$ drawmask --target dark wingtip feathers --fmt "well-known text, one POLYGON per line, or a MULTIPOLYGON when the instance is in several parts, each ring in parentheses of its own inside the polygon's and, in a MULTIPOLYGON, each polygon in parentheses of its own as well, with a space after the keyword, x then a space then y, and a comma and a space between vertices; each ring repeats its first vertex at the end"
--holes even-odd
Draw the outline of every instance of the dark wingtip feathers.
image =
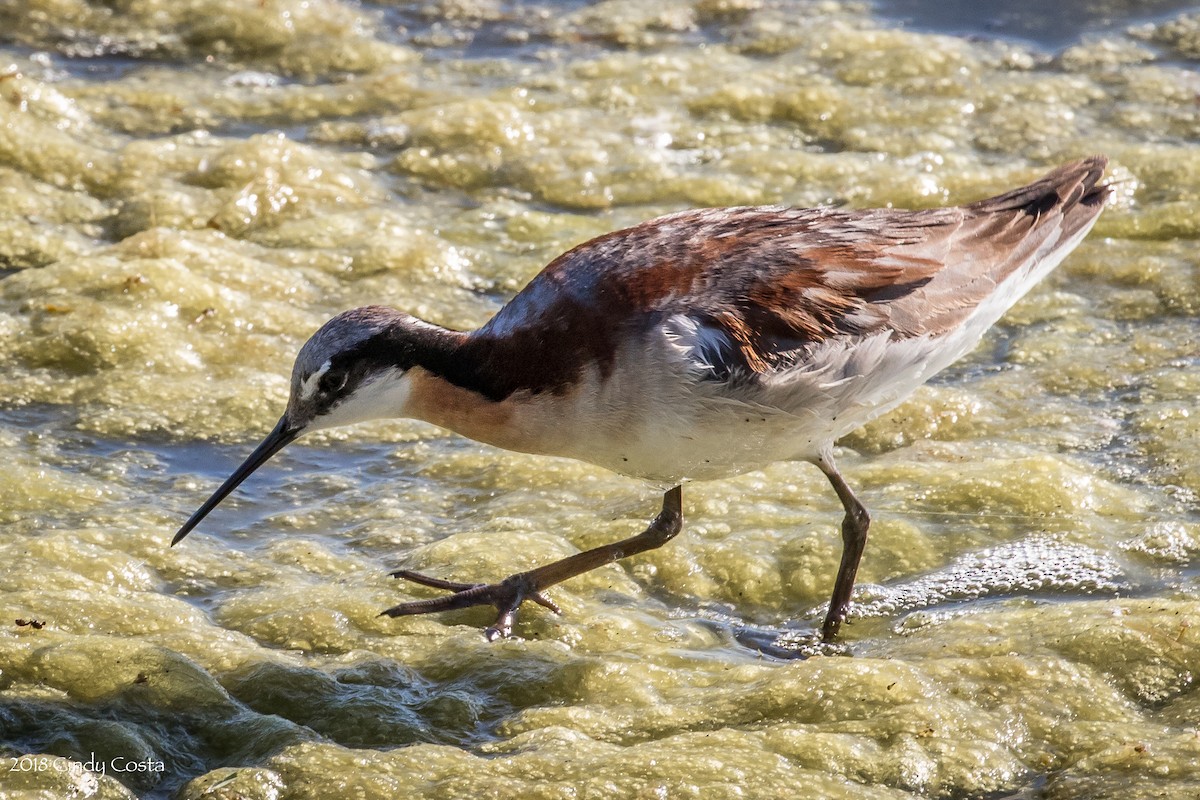
POLYGON ((1014 221, 1026 215, 1034 226, 1042 226, 1047 220, 1058 219, 1064 238, 1090 224, 1101 211, 1112 193, 1111 184, 1101 181, 1108 162, 1107 156, 1098 154, 1056 168, 1032 183, 1000 195, 964 206, 965 210, 979 217, 994 216, 1008 211, 1008 218, 1014 221))
POLYGON ((1107 156, 1094 155, 1087 158, 1058 167, 1041 178, 1027 185, 994 197, 969 204, 964 208, 980 212, 990 212, 1025 209, 1032 213, 1044 212, 1056 205, 1072 206, 1078 203, 1094 206, 1103 204, 1111 191, 1108 185, 1099 183, 1108 162, 1107 156))
POLYGON ((1113 194, 1113 185, 1111 181, 1099 182, 1108 163, 1107 156, 1096 154, 1078 163, 1091 166, 1082 182, 1085 191, 1079 202, 1083 205, 1091 207, 1102 207, 1113 194))

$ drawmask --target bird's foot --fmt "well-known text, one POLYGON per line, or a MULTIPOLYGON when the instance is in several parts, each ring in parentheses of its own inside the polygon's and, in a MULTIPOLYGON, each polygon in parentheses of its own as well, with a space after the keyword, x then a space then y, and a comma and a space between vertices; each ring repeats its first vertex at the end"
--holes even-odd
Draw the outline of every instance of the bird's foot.
POLYGON ((562 613, 560 608, 539 591, 528 573, 517 573, 496 584, 475 584, 447 581, 407 570, 398 570, 390 575, 415 583, 452 592, 444 597, 402 603, 384 611, 381 616, 395 617, 439 612, 481 605, 493 605, 499 612, 496 622, 485 630, 485 637, 490 641, 510 637, 519 607, 524 601, 531 600, 558 614, 562 613))

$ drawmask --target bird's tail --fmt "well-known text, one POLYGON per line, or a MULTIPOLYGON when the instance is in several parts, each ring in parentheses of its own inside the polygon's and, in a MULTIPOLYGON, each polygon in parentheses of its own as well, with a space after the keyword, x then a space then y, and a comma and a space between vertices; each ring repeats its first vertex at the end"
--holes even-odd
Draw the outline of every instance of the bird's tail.
POLYGON ((1046 269, 1031 269, 1029 285, 1033 285, 1061 260, 1051 257, 1052 252, 1065 246, 1068 252, 1093 225, 1112 193, 1111 185, 1100 182, 1107 164, 1107 157, 1094 155, 1085 159, 1061 166, 1034 182, 1001 195, 964 206, 969 216, 984 228, 991 228, 987 235, 994 236, 1002 251, 1005 239, 1016 244, 998 266, 1000 271, 990 277, 1000 283, 1030 261, 1029 256, 1037 254, 1036 262, 1046 269))

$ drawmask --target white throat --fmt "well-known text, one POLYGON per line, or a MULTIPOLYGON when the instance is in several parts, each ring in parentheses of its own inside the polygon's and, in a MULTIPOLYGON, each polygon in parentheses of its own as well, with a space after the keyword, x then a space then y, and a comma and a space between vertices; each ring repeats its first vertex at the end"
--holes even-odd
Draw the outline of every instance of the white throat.
POLYGON ((355 391, 333 407, 329 412, 313 419, 310 425, 311 431, 338 427, 375 419, 395 418, 403 416, 411 390, 411 382, 406 372, 398 369, 389 369, 368 382, 360 385, 355 391))

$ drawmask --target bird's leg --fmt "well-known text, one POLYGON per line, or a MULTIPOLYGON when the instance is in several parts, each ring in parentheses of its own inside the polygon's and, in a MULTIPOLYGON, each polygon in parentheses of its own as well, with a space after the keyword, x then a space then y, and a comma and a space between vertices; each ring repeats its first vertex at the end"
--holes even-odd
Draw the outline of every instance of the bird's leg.
POLYGON ((856 497, 838 471, 830 455, 825 453, 815 463, 826 475, 842 503, 846 512, 842 524, 843 551, 828 611, 822 627, 822 639, 827 642, 835 638, 847 615, 857 570, 866 544, 870 519, 869 513, 863 504, 856 497))
POLYGON ((558 607, 541 593, 548 587, 620 559, 660 547, 677 535, 682 527, 681 487, 677 486, 664 494, 662 510, 643 532, 618 542, 593 548, 531 570, 515 574, 496 584, 471 584, 446 581, 406 570, 396 571, 393 575, 422 585, 448 590, 454 594, 438 598, 402 603, 382 613, 391 617, 438 612, 479 605, 493 605, 500 611, 496 623, 486 629, 485 634, 489 641, 510 636, 520 605, 526 600, 532 600, 560 614, 558 607))

